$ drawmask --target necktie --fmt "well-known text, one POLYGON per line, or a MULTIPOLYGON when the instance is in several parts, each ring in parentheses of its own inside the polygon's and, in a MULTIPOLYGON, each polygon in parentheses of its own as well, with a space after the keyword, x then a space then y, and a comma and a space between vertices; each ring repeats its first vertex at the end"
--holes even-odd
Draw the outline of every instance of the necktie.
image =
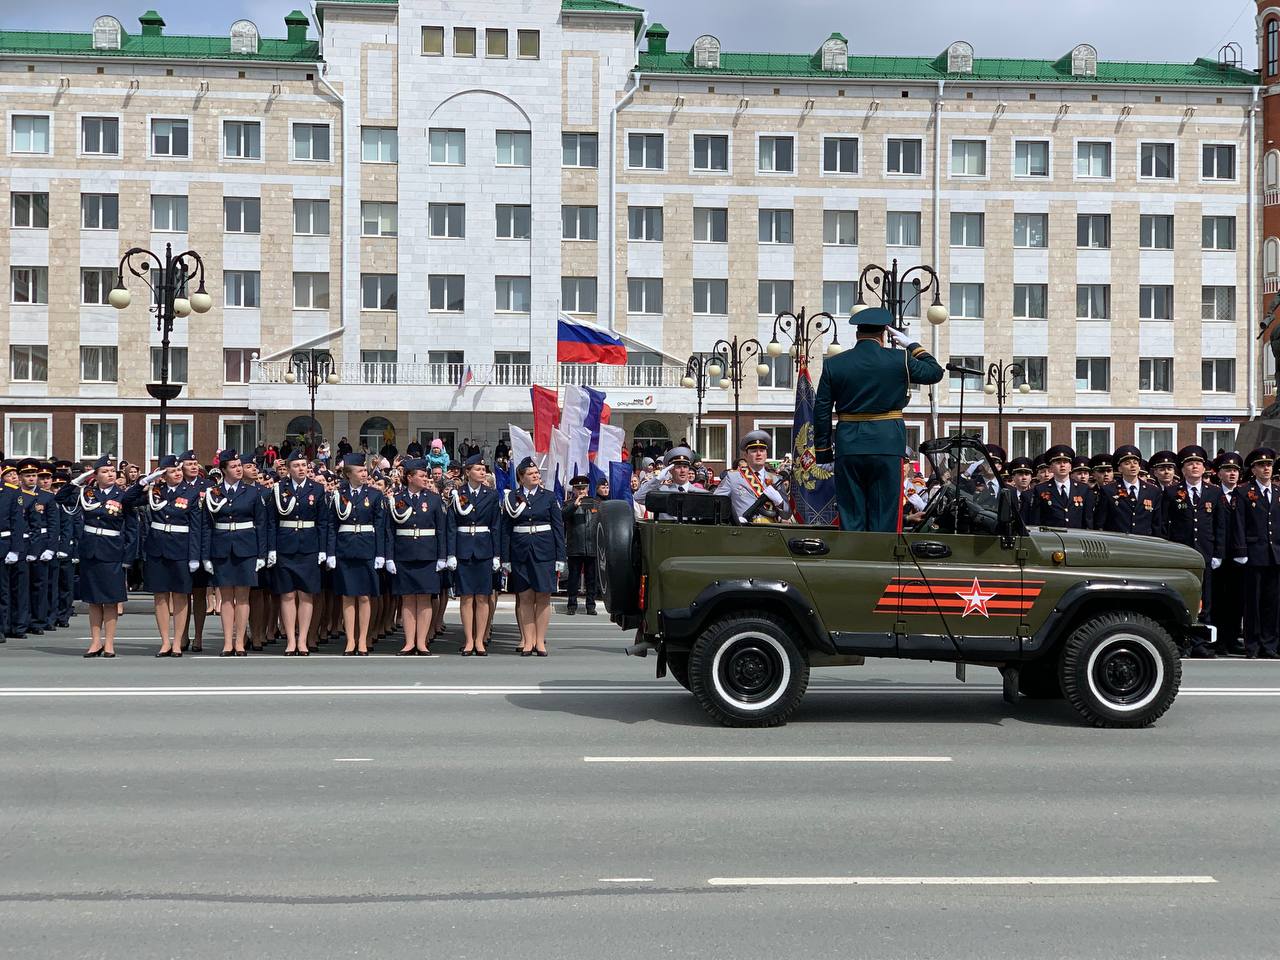
POLYGON ((1059 492, 1061 497, 1066 498, 1067 494, 1067 489, 1065 485, 1059 485, 1059 492))
POLYGON ((1198 506, 1200 502, 1200 497, 1198 488, 1192 488, 1192 498, 1193 506, 1198 506))
POLYGON ((1129 493, 1130 497, 1136 501, 1137 495, 1137 489, 1136 485, 1129 485, 1129 493))

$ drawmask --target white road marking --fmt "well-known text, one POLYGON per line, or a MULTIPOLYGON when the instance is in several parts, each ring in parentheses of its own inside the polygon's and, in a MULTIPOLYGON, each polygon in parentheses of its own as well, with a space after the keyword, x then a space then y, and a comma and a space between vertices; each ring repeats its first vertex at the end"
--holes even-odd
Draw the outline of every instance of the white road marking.
POLYGON ((347 763, 353 763, 372 762, 373 758, 354 757, 352 758, 334 758, 332 762, 347 763))
POLYGON ((1214 884, 1218 882, 1213 876, 1185 876, 930 876, 910 877, 876 876, 860 877, 713 877, 706 882, 713 886, 1023 886, 1167 885, 1214 884))
POLYGON ((626 757, 584 756, 583 761, 587 763, 636 763, 640 764, 707 763, 919 763, 952 762, 953 758, 948 756, 867 756, 644 756, 626 757))
POLYGON ((597 882, 606 883, 649 883, 654 882, 654 878, 640 877, 620 877, 616 878, 599 878, 597 882))

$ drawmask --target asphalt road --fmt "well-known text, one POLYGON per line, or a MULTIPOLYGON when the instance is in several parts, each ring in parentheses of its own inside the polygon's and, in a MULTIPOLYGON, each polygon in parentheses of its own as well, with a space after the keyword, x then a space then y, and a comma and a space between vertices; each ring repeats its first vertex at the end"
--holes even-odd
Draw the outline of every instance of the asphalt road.
POLYGON ((455 629, 434 659, 248 656, 155 660, 151 619, 129 614, 113 661, 79 659, 88 623, 0 648, 0 955, 5 958, 590 958, 781 958, 1276 957, 1280 841, 1280 661, 1187 662, 1182 696, 1155 729, 1103 732, 1081 726, 1062 703, 1002 704, 994 671, 972 670, 961 685, 946 665, 885 663, 818 672, 795 720, 780 730, 740 731, 710 726, 687 693, 620 651, 628 639, 602 618, 554 618, 550 659, 516 658, 510 614, 503 612, 489 659, 458 658, 455 629))

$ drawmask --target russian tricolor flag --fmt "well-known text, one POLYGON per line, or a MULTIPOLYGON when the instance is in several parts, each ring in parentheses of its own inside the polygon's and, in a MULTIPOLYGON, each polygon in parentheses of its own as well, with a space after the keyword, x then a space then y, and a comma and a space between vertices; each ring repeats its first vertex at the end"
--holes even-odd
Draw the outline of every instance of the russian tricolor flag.
POLYGON ((591 363, 611 365, 625 365, 627 361, 627 350, 621 339, 603 330, 576 320, 562 312, 558 320, 557 354, 559 362, 574 363, 591 363))

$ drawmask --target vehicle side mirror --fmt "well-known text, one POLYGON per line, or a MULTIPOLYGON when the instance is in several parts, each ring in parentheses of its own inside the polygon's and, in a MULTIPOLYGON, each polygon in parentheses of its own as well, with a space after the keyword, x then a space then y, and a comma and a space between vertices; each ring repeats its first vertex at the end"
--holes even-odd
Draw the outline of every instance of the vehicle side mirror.
POLYGON ((1018 515, 1018 502, 1017 493, 1012 487, 1000 487, 997 503, 997 531, 1003 540, 1011 540, 1015 533, 1018 515))

